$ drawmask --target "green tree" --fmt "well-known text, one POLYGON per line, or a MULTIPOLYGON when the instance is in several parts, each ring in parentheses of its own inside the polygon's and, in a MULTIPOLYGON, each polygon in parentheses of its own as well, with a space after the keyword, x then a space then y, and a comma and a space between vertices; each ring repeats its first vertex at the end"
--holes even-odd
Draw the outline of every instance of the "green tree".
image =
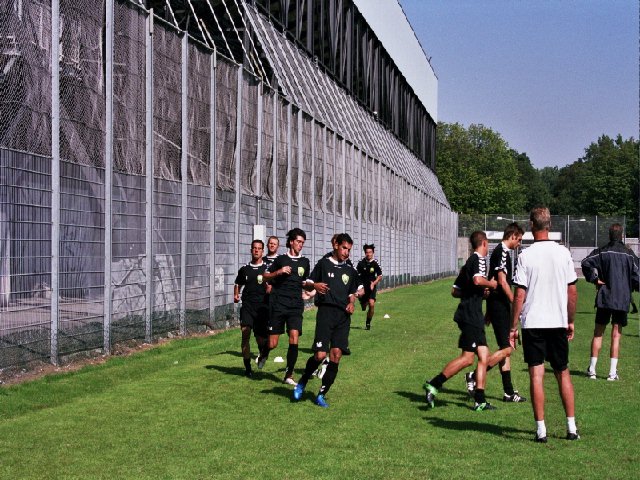
POLYGON ((540 171, 533 167, 529 158, 526 153, 520 153, 511 149, 511 154, 515 161, 519 174, 519 181, 524 190, 525 200, 524 210, 529 211, 534 207, 540 205, 550 205, 551 199, 551 194, 549 186, 543 179, 540 171))
POLYGON ((468 129, 457 123, 451 124, 439 122, 437 132, 437 141, 436 145, 438 177, 452 208, 456 211, 466 213, 521 212, 526 205, 525 189, 519 181, 520 175, 514 158, 507 144, 498 133, 482 125, 472 124, 468 129))

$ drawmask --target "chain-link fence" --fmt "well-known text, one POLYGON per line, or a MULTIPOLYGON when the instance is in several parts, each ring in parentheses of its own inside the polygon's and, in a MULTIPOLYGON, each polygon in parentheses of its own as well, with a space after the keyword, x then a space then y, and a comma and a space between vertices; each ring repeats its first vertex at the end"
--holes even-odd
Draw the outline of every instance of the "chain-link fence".
POLYGON ((276 57, 299 101, 295 104, 234 63, 132 2, 116 0, 0 0, 0 319, 0 368, 39 359, 55 362, 63 355, 97 348, 109 352, 114 343, 130 339, 151 341, 159 335, 236 325, 231 287, 238 268, 248 260, 254 225, 264 225, 267 233, 283 237, 288 228, 303 226, 309 239, 303 253, 315 262, 330 249, 329 239, 337 231, 347 231, 354 239, 354 256, 359 256, 363 243, 373 243, 384 270, 384 288, 438 277, 455 271, 457 215, 451 211, 434 173, 377 122, 253 9, 246 6, 259 39, 276 57))

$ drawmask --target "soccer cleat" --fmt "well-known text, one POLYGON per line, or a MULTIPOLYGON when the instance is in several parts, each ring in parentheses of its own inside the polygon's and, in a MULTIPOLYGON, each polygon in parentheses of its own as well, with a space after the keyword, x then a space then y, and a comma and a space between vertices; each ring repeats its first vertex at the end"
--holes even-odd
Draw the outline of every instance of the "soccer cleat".
POLYGON ((286 384, 296 386, 297 384, 293 378, 288 376, 283 379, 283 384, 286 384))
POLYGON ((474 377, 474 372, 469 372, 465 374, 465 378, 467 389, 469 396, 473 398, 475 394, 476 383, 474 377))
POLYGON ((425 400, 427 404, 430 408, 434 408, 434 403, 435 397, 438 393, 437 389, 427 382, 426 381, 423 385, 423 389, 425 390, 425 400))
POLYGON ((594 379, 594 381, 597 377, 596 378, 596 373, 589 368, 586 371, 586 375, 587 375, 589 379, 594 379))
POLYGON ((252 378, 253 376, 253 374, 251 370, 246 370, 244 374, 244 376, 248 378, 252 378))
POLYGON ((497 410, 497 408, 488 402, 479 403, 475 402, 474 409, 474 411, 495 410, 497 410))
POLYGON ((616 374, 611 375, 611 374, 607 377, 607 381, 617 381, 619 380, 619 376, 616 374))
POLYGON ((537 443, 547 443, 547 437, 545 436, 538 436, 537 432, 536 434, 534 440, 537 443))
POLYGON ((577 431, 574 433, 568 432, 566 438, 566 439, 572 441, 581 439, 580 438, 580 436, 577 431))
POLYGON ((526 398, 519 395, 517 391, 516 392, 515 390, 513 395, 509 395, 505 393, 504 392, 503 398, 503 402, 511 402, 515 403, 526 402, 527 400, 526 398))
POLYGON ((266 363, 267 359, 267 357, 263 357, 262 355, 259 355, 256 360, 257 365, 258 369, 263 369, 266 363))
POLYGON ((371 327, 370 323, 367 323, 365 327, 365 330, 370 330, 371 328, 371 327))
POLYGON ((298 401, 301 399, 305 389, 306 385, 302 383, 298 383, 295 387, 293 391, 292 398, 294 401, 298 401))
POLYGON ((347 347, 341 351, 343 356, 347 356, 351 355, 351 352, 349 347, 347 347))
POLYGON ((317 405, 323 408, 328 408, 329 406, 329 404, 327 403, 323 394, 318 394, 314 402, 317 405))

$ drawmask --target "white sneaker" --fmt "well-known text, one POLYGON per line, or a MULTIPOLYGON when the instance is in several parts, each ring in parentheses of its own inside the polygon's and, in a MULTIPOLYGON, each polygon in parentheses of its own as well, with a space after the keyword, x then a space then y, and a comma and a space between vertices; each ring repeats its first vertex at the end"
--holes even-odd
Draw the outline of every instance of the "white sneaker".
POLYGON ((291 377, 287 377, 283 380, 283 384, 287 384, 289 385, 296 386, 297 384, 293 378, 291 377))
POLYGON ((596 373, 588 368, 586 372, 586 375, 590 378, 588 379, 593 379, 593 380, 597 379, 596 374, 596 373))
POLYGON ((619 379, 619 375, 618 377, 617 373, 612 375, 611 374, 607 377, 607 381, 618 381, 619 379))

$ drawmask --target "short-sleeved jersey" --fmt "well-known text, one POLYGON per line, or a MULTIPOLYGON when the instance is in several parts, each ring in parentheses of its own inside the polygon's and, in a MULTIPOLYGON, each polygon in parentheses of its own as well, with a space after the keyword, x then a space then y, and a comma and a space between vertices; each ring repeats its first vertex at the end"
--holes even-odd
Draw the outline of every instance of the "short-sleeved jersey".
POLYGON ((314 301, 317 306, 333 306, 345 309, 349 302, 349 295, 356 293, 358 286, 358 281, 356 272, 353 268, 345 262, 339 263, 332 258, 323 257, 315 266, 309 278, 315 282, 327 283, 329 291, 323 295, 319 293, 315 296, 314 301))
MULTIPOLYGON (((355 276, 356 274, 356 279, 358 286, 362 286, 362 282, 359 273, 356 268, 353 264, 350 258, 349 258, 344 262, 353 269, 355 276)), ((323 258, 329 258, 333 257, 333 251, 329 251, 331 252, 326 253, 323 258)))
MULTIPOLYGON (((488 279, 491 280, 495 279, 497 281, 499 272, 504 272, 508 285, 511 286, 513 282, 513 268, 511 258, 511 251, 501 242, 493 251, 490 257, 489 266, 488 279)), ((499 300, 505 302, 510 301, 500 285, 491 294, 488 300, 491 301, 499 300)))
POLYGON ((382 270, 379 264, 376 259, 372 259, 370 262, 365 258, 361 259, 357 266, 357 270, 360 276, 360 280, 363 282, 365 289, 369 288, 370 283, 376 280, 378 276, 382 275, 382 270))
POLYGON ((454 287, 460 290, 461 294, 460 302, 454 316, 454 320, 459 324, 470 324, 479 327, 484 327, 484 316, 482 310, 482 304, 484 289, 482 286, 476 286, 473 282, 474 276, 480 276, 487 277, 487 266, 486 257, 482 257, 478 253, 474 252, 461 269, 458 276, 455 281, 454 287))
POLYGON ((535 242, 520 254, 514 278, 514 284, 528 290, 521 313, 522 328, 567 328, 568 324, 568 285, 575 283, 577 278, 572 257, 568 249, 549 239, 535 242))
POLYGON ((265 256, 263 257, 263 261, 266 265, 268 267, 274 262, 278 255, 274 255, 276 256, 265 256))
POLYGON ((287 275, 280 275, 273 278, 268 282, 272 285, 271 297, 270 301, 272 306, 276 306, 284 308, 304 308, 304 303, 302 297, 302 290, 303 282, 308 278, 310 271, 310 263, 308 258, 302 256, 296 257, 292 257, 287 253, 278 256, 267 269, 268 272, 274 272, 285 266, 291 267, 291 274, 287 275))
POLYGON ((235 280, 235 285, 244 286, 241 297, 243 303, 260 304, 266 303, 268 296, 266 293, 266 280, 262 277, 267 268, 264 262, 259 265, 255 265, 250 262, 239 269, 237 276, 235 280))

